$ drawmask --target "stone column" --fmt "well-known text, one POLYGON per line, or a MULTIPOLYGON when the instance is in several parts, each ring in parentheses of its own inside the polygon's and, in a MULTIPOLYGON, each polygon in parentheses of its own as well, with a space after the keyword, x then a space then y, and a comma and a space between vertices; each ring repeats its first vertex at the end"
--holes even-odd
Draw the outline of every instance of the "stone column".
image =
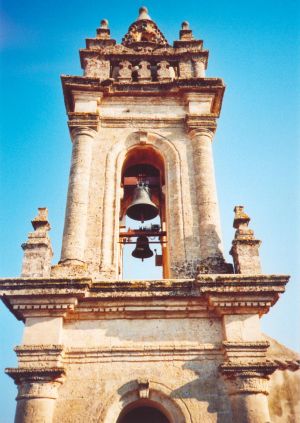
POLYGON ((58 388, 62 382, 61 377, 63 373, 63 370, 59 368, 55 369, 51 368, 52 369, 8 369, 7 372, 15 381, 18 386, 17 405, 15 419, 15 423, 52 423, 55 404, 58 394, 58 388))
POLYGON ((269 392, 268 385, 269 375, 276 370, 276 365, 269 362, 262 363, 244 364, 236 365, 229 362, 222 365, 221 368, 225 378, 230 398, 233 417, 233 423, 271 423, 267 396, 269 392))
POLYGON ((200 256, 201 264, 206 267, 208 272, 215 273, 224 273, 224 261, 222 249, 221 229, 214 168, 212 149, 212 144, 213 132, 205 128, 194 129, 189 132, 193 145, 194 168, 195 182, 197 197, 200 233, 200 256))
POLYGON ((89 192, 90 172, 92 157, 93 142, 97 132, 87 127, 73 128, 71 132, 73 141, 72 160, 70 173, 66 212, 61 257, 60 263, 67 262, 77 264, 84 262, 84 257, 86 230, 89 199, 89 192))
MULTIPOLYGON (((261 333, 260 326, 259 314, 250 314, 241 308, 247 308, 247 295, 244 301, 240 298, 238 304, 244 304, 244 306, 240 306, 239 312, 244 314, 237 315, 238 310, 230 309, 227 304, 227 310, 223 309, 223 313, 229 313, 223 315, 223 334, 226 339, 223 343, 225 357, 225 361, 221 364, 220 369, 225 381, 230 399, 233 418, 233 423, 270 423, 270 419, 268 403, 269 384, 269 376, 279 367, 273 362, 268 360, 267 351, 270 344, 264 338, 261 333)), ((233 297, 232 301, 235 305, 238 299, 233 297)))

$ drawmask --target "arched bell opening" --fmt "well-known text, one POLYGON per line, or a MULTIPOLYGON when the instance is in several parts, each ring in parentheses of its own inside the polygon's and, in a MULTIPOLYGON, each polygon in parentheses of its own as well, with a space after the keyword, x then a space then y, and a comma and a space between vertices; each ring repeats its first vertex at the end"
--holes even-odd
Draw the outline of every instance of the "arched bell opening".
POLYGON ((163 157, 151 146, 137 146, 128 152, 123 163, 121 179, 122 197, 120 207, 120 273, 123 278, 136 278, 145 277, 143 271, 147 271, 147 278, 154 279, 169 276, 168 266, 166 220, 166 204, 164 192, 165 182, 165 169, 163 157), (132 269, 141 270, 141 276, 133 275, 132 269), (142 262, 148 261, 146 265, 141 266, 142 262))
POLYGON ((148 401, 144 400, 145 401, 138 401, 125 408, 121 413, 116 423, 161 423, 169 423, 171 422, 164 412, 158 408, 157 404, 153 403, 152 401, 148 401))

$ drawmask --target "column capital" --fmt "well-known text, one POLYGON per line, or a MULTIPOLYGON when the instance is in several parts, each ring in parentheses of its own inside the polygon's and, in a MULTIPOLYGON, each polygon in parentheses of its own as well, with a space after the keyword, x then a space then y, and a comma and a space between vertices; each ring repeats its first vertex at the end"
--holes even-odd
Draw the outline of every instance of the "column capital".
POLYGON ((97 112, 93 113, 93 112, 88 113, 74 112, 69 112, 68 115, 69 119, 68 124, 71 134, 72 138, 74 135, 74 131, 80 130, 78 131, 84 130, 89 132, 89 134, 95 134, 98 128, 99 122, 99 115, 97 112))
POLYGON ((57 399, 57 389, 63 381, 63 376, 65 375, 65 371, 63 367, 42 368, 38 367, 39 368, 9 368, 5 369, 5 373, 9 375, 14 380, 15 384, 19 386, 19 390, 17 399, 25 399, 44 398, 57 399))
POLYGON ((220 370, 223 375, 228 385, 230 395, 243 394, 252 394, 261 393, 268 395, 269 391, 268 386, 269 377, 278 367, 278 365, 272 362, 266 361, 243 363, 245 362, 232 362, 228 361, 220 365, 220 370))
POLYGON ((80 126, 70 129, 71 138, 73 143, 76 140, 80 140, 80 137, 83 136, 87 136, 91 138, 92 139, 96 138, 97 132, 97 131, 89 127, 85 126, 80 126))
POLYGON ((215 133, 208 128, 202 127, 198 127, 200 128, 194 128, 188 131, 188 134, 192 141, 195 140, 197 140, 199 137, 204 136, 209 137, 211 140, 212 141, 215 133))
POLYGON ((204 131, 206 131, 212 134, 212 137, 215 132, 217 127, 216 118, 212 116, 201 116, 197 115, 187 114, 186 117, 185 121, 188 134, 193 133, 197 134, 200 130, 200 133, 204 131))

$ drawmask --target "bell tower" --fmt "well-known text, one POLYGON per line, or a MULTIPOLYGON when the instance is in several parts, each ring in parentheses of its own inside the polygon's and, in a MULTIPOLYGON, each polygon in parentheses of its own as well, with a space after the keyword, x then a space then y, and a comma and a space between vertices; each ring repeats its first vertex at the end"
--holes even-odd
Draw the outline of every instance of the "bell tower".
POLYGON ((195 277, 198 271, 206 273, 232 273, 232 266, 224 261, 212 151, 212 142, 225 88, 222 80, 217 78, 205 78, 208 56, 201 40, 195 40, 187 22, 183 22, 179 39, 171 47, 155 23, 149 16, 146 8, 141 8, 138 18, 129 28, 120 46, 111 38, 107 20, 103 20, 95 38, 86 40, 86 48, 80 51, 81 62, 84 72, 84 77, 63 76, 62 80, 73 148, 61 259, 57 271, 67 268, 68 272, 79 271, 107 279, 122 278, 122 250, 125 244, 137 241, 149 251, 148 237, 155 238, 162 251, 161 257, 156 259, 162 263, 164 277, 195 277), (158 215, 159 223, 153 229, 145 224, 133 231, 126 230, 126 216, 143 223, 158 215))
POLYGON ((206 77, 208 51, 204 49, 202 40, 195 39, 187 21, 182 23, 179 38, 171 46, 143 6, 119 45, 111 37, 107 20, 102 20, 95 37, 86 39, 86 48, 79 50, 83 76, 61 76, 72 146, 72 153, 61 255, 58 264, 51 264, 53 254, 49 234, 48 209, 40 208, 26 242, 22 245, 24 256, 21 277, 0 280, 0 296, 11 312, 25 324, 22 343, 15 348, 19 367, 5 369, 18 387, 15 423, 62 423, 77 422, 118 423, 154 422, 169 423, 253 423, 280 422, 283 415, 296 423, 297 401, 293 388, 299 381, 299 364, 294 353, 260 332, 260 317, 268 312, 284 291, 289 276, 263 274, 259 256, 260 242, 249 227, 250 219, 242 206, 235 206, 234 224, 235 234, 230 252, 234 264, 224 260, 212 147, 225 88, 222 79, 206 77), (123 266, 128 257, 123 253, 130 245, 133 249, 131 255, 137 266, 148 260, 162 268, 161 278, 153 279, 147 269, 140 280, 124 279, 123 266))

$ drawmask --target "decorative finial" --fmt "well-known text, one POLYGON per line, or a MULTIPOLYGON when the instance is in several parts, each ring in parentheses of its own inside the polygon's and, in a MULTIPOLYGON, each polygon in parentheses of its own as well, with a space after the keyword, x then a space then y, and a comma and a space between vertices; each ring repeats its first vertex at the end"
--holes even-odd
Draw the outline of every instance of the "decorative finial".
POLYGON ((107 19, 102 19, 100 24, 100 28, 105 29, 109 28, 108 27, 108 26, 109 23, 107 19))
POLYGON ((148 15, 148 11, 147 7, 143 6, 139 9, 139 15, 137 20, 151 20, 150 16, 148 15))
POLYGON ((182 41, 190 41, 194 39, 193 36, 192 31, 190 28, 189 22, 187 21, 183 21, 181 25, 181 29, 179 34, 181 42, 182 41))
POLYGON ((183 21, 181 25, 182 30, 189 30, 189 22, 187 21, 183 21))
POLYGON ((48 212, 46 207, 38 208, 38 215, 32 220, 32 224, 34 231, 29 233, 27 241, 21 245, 24 252, 22 267, 22 277, 50 277, 51 265, 51 261, 53 254, 51 242, 47 232, 51 229, 48 220, 48 212))
POLYGON ((235 206, 234 210, 235 214, 233 225, 234 228, 237 229, 248 227, 249 221, 250 223, 250 218, 244 211, 244 206, 238 205, 239 206, 235 206))
POLYGON ((232 255, 234 263, 235 273, 248 274, 261 274, 261 267, 259 255, 259 248, 261 241, 255 238, 253 230, 248 227, 251 218, 245 213, 243 206, 239 205, 234 208, 235 215, 234 218, 233 226, 236 230, 230 253, 232 255))
POLYGON ((32 225, 35 231, 40 231, 40 230, 44 231, 48 231, 50 230, 50 226, 48 220, 48 209, 44 207, 40 207, 42 208, 38 208, 38 214, 32 221, 32 225))

